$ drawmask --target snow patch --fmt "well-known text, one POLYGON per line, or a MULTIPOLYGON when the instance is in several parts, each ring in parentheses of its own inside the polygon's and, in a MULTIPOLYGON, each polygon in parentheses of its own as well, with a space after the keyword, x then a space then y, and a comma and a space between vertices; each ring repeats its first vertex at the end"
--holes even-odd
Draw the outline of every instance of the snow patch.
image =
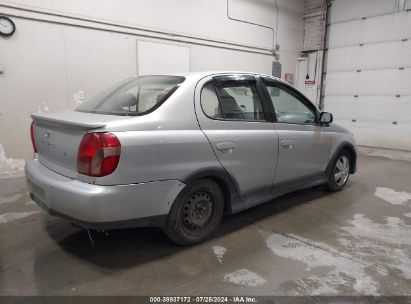
POLYGON ((25 162, 24 160, 20 159, 7 158, 3 147, 0 143, 0 174, 10 174, 22 172, 24 170, 25 162))
POLYGON ((411 199, 411 193, 405 192, 406 191, 398 192, 392 189, 383 187, 376 187, 375 190, 375 196, 376 196, 392 204, 397 205, 405 205, 409 199, 410 201, 411 199))
POLYGON ((228 251, 225 247, 221 246, 213 246, 212 248, 215 255, 216 255, 217 259, 221 265, 224 256, 227 252, 228 251))
POLYGON ((224 281, 232 283, 238 285, 254 287, 259 286, 265 283, 267 281, 266 280, 256 273, 253 272, 247 269, 240 269, 232 273, 224 275, 224 281))
POLYGON ((403 214, 407 217, 410 217, 411 219, 411 211, 410 213, 407 213, 403 214))
POLYGON ((48 106, 45 102, 42 102, 42 105, 37 107, 37 113, 49 112, 50 110, 48 106))
POLYGON ((39 211, 35 211, 31 212, 13 212, 2 214, 0 216, 0 224, 4 224, 18 220, 22 219, 29 216, 39 213, 41 212, 39 211))
POLYGON ((32 200, 28 200, 30 201, 25 202, 25 205, 28 206, 36 205, 36 203, 32 200))
POLYGON ((297 289, 301 290, 305 294, 315 295, 326 294, 337 294, 342 286, 353 289, 360 294, 377 295, 379 286, 378 282, 374 281, 372 277, 366 274, 366 266, 362 265, 341 257, 335 254, 316 248, 322 245, 311 242, 315 247, 302 242, 288 238, 278 234, 273 234, 266 239, 267 246, 275 254, 281 257, 304 263, 307 271, 319 267, 328 267, 331 269, 323 276, 311 275, 295 282, 298 286, 297 289))
POLYGON ((309 278, 306 278, 299 280, 293 282, 293 288, 295 292, 295 295, 303 294, 307 294, 307 290, 311 291, 310 295, 314 296, 317 295, 328 295, 337 294, 338 292, 339 291, 328 284, 321 278, 316 275, 314 275, 309 278))
POLYGON ((16 202, 21 196, 21 194, 13 194, 15 195, 8 196, 4 196, 0 197, 0 205, 2 204, 16 202))
POLYGON ((386 223, 375 223, 361 214, 356 214, 350 222, 351 226, 341 228, 342 230, 339 241, 352 251, 362 260, 373 264, 381 269, 396 269, 402 272, 403 276, 407 279, 411 279, 411 257, 410 253, 411 243, 411 226, 406 224, 403 220, 395 217, 385 217, 386 223))
POLYGON ((365 147, 361 147, 359 146, 358 148, 361 154, 362 153, 371 156, 385 157, 386 158, 393 160, 407 161, 410 162, 411 160, 411 154, 407 151, 394 150, 365 147))
POLYGON ((9 174, 2 174, 0 170, 0 180, 7 179, 7 180, 14 179, 19 179, 23 177, 24 175, 24 171, 22 171, 17 173, 9 174))
POLYGON ((300 241, 303 243, 304 243, 314 246, 312 247, 316 247, 324 249, 332 253, 341 255, 348 258, 352 258, 350 254, 340 252, 333 247, 327 244, 320 242, 315 242, 311 240, 291 233, 287 233, 287 237, 288 236, 297 240, 295 241, 300 241))

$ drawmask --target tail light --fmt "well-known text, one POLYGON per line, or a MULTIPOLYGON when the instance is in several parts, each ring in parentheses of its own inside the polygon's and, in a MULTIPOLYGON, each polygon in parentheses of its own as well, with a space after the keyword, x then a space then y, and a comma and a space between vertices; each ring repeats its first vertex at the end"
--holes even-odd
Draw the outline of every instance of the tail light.
POLYGON ((32 144, 34 152, 35 153, 37 153, 37 149, 35 144, 34 135, 34 122, 33 120, 30 126, 30 132, 32 144))
POLYGON ((89 133, 83 136, 78 150, 77 161, 77 169, 78 173, 90 176, 100 177, 108 175, 115 171, 119 161, 121 149, 121 145, 116 136, 110 133, 96 132, 98 133, 89 133))

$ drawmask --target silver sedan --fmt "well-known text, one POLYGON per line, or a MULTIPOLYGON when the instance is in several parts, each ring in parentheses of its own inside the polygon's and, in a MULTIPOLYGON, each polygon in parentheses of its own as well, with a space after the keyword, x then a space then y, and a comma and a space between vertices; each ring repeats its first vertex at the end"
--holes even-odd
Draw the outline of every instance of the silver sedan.
POLYGON ((37 114, 32 114, 31 134, 35 156, 26 166, 26 175, 30 194, 35 202, 50 213, 87 228, 108 229, 142 226, 159 226, 176 243, 186 245, 197 243, 205 239, 218 225, 224 214, 231 214, 271 200, 292 191, 322 185, 330 191, 340 191, 356 168, 356 150, 353 137, 348 131, 334 123, 331 113, 320 112, 306 97, 286 83, 273 77, 251 73, 204 72, 181 75, 145 76, 125 80, 85 102, 73 111, 37 114))

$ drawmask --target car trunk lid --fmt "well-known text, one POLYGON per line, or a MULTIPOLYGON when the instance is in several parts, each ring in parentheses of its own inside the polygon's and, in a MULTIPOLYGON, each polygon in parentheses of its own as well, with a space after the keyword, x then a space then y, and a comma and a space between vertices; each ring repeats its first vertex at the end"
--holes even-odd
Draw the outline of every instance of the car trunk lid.
POLYGON ((62 112, 50 113, 33 114, 34 127, 33 134, 38 154, 39 161, 48 168, 58 173, 71 178, 75 178, 78 176, 77 169, 77 155, 79 146, 83 136, 90 131, 96 131, 104 129, 107 123, 111 121, 129 119, 129 117, 121 116, 105 115, 90 113, 85 113, 73 111, 66 111, 62 112))

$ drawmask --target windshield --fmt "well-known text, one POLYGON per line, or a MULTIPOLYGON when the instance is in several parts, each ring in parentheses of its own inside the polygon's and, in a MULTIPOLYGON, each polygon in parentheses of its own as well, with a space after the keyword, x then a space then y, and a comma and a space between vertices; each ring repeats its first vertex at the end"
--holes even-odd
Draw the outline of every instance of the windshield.
POLYGON ((174 76, 143 76, 122 83, 110 88, 81 104, 75 111, 119 115, 140 115, 153 110, 163 103, 166 99, 170 97, 184 80, 184 77, 174 76))

